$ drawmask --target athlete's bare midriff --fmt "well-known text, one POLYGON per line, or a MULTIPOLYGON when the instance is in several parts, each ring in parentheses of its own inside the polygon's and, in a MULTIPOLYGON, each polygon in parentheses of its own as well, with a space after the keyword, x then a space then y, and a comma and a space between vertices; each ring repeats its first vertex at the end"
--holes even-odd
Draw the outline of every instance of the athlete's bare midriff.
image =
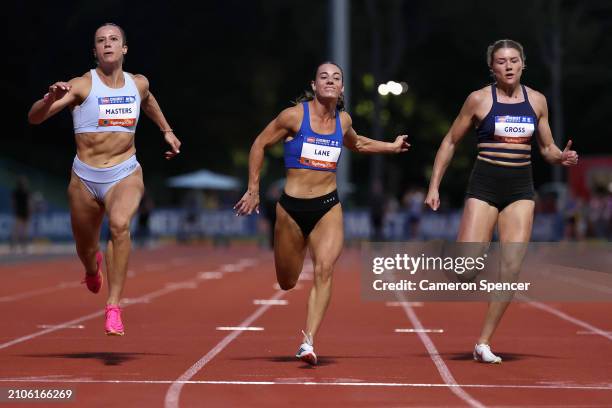
POLYGON ((336 175, 334 172, 303 169, 293 169, 287 169, 287 178, 285 188, 285 193, 291 197, 300 198, 313 198, 322 196, 328 194, 336 189, 336 175))
POLYGON ((123 132, 94 132, 92 133, 80 133, 75 135, 75 139, 77 150, 77 155, 80 160, 90 166, 100 168, 110 167, 118 164, 126 160, 137 152, 134 145, 135 133, 123 132))

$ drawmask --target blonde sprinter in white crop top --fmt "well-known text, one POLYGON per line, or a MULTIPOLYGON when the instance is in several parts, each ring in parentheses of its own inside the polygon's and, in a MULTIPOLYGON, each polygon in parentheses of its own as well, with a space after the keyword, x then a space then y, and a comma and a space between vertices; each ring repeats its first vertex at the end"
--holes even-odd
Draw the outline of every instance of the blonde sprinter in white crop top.
MULTIPOLYGON (((105 328, 107 334, 123 335, 119 304, 125 280, 131 243, 129 226, 144 192, 142 170, 135 160, 134 134, 138 111, 129 121, 115 120, 110 127, 101 115, 88 121, 87 126, 77 126, 77 121, 84 121, 75 114, 75 136, 77 155, 68 190, 72 227, 78 255, 86 270, 85 282, 90 290, 96 294, 102 283, 101 267, 102 259, 99 246, 100 230, 104 215, 108 215, 111 236, 106 253, 106 264, 109 292, 107 302, 107 320, 105 328), (112 181, 99 197, 85 183, 95 185, 97 174, 102 178, 97 181, 112 181), (107 178, 109 173, 117 174, 121 166, 126 166, 124 174, 107 178), (77 166, 91 176, 76 176, 77 166)), ((166 159, 170 159, 179 153, 181 143, 174 134, 149 88, 148 79, 142 75, 124 74, 122 65, 127 49, 124 31, 112 22, 99 27, 95 32, 93 53, 97 61, 97 68, 67 82, 57 82, 50 86, 47 94, 33 104, 28 116, 30 124, 39 124, 68 106, 70 110, 86 110, 85 103, 90 95, 95 95, 92 85, 92 72, 97 75, 98 86, 107 90, 111 97, 116 94, 116 90, 124 88, 127 92, 135 83, 137 90, 136 98, 144 112, 159 128, 170 147, 165 153, 166 159)), ((100 97, 94 109, 88 112, 97 114, 97 105, 103 105, 106 98, 100 97)), ((139 109, 136 102, 131 110, 139 109)), ((129 96, 128 101, 134 101, 134 96, 129 96)))

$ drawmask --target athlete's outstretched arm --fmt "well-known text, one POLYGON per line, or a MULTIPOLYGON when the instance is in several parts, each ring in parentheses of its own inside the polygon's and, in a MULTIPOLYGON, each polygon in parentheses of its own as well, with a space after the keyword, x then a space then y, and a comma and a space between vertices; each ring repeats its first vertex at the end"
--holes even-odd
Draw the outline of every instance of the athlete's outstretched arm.
POLYGON ((49 86, 48 92, 40 99, 33 104, 28 114, 28 121, 32 124, 40 124, 66 107, 77 103, 80 99, 80 93, 81 89, 84 84, 84 78, 78 77, 66 82, 59 81, 49 86))
POLYGON ((538 142, 540 151, 545 160, 552 164, 560 164, 564 166, 569 166, 576 165, 578 161, 578 155, 576 151, 570 149, 572 145, 572 140, 569 140, 563 151, 562 151, 555 145, 548 119, 548 109, 546 99, 542 94, 536 92, 532 98, 536 106, 541 113, 538 122, 538 142))
POLYGON ((394 142, 386 142, 373 139, 360 135, 358 135, 352 126, 352 120, 349 114, 344 111, 341 115, 347 129, 343 138, 343 145, 352 151, 360 153, 372 154, 381 153, 386 153, 391 154, 396 153, 400 153, 408 151, 411 145, 407 142, 408 136, 406 135, 401 135, 397 136, 394 142))
POLYGON ((142 75, 134 75, 134 79, 141 93, 141 108, 146 115, 159 127, 160 131, 164 134, 164 138, 170 147, 170 150, 165 152, 164 155, 166 159, 170 159, 180 153, 181 142, 175 135, 173 130, 167 121, 157 101, 149 89, 149 83, 146 77, 142 75))
POLYGON ((251 147, 249 155, 249 178, 247 191, 234 207, 237 215, 250 215, 254 211, 259 214, 259 190, 260 174, 263 164, 264 154, 265 148, 274 144, 292 134, 296 132, 300 118, 296 107, 284 109, 274 120, 272 120, 266 127, 256 138, 251 147))
POLYGON ((432 175, 430 181, 428 193, 425 202, 429 207, 435 211, 439 208, 440 203, 439 196, 439 186, 446 170, 451 161, 455 151, 456 146, 468 131, 473 122, 474 113, 482 97, 478 92, 474 92, 468 96, 454 122, 442 142, 436 154, 432 175))

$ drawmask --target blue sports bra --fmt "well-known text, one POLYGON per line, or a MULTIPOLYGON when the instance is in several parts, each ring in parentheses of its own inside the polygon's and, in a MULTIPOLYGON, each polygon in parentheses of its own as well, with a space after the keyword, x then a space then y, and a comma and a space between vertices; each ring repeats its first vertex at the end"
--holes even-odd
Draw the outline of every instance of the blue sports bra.
POLYGON ((286 168, 298 168, 322 171, 336 172, 337 164, 341 154, 341 150, 343 142, 343 135, 340 117, 340 112, 336 110, 336 124, 335 131, 331 134, 319 134, 313 131, 310 125, 309 107, 308 102, 303 102, 303 119, 300 129, 292 140, 285 142, 284 147, 284 159, 286 168))
POLYGON ((477 128, 478 146, 478 159, 502 166, 525 166, 531 164, 531 147, 537 128, 537 117, 529 101, 526 89, 522 84, 521 87, 525 101, 514 104, 501 103, 497 101, 496 86, 492 83, 491 88, 493 103, 490 111, 477 128))

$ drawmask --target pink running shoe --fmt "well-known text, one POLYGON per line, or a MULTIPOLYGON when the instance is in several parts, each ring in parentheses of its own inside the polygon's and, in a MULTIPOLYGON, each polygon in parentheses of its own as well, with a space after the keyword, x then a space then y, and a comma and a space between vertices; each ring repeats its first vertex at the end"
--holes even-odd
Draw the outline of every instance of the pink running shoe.
POLYGON ((101 251, 96 252, 97 275, 91 275, 85 274, 85 277, 81 283, 85 283, 88 289, 93 293, 98 293, 102 286, 103 280, 102 267, 103 259, 103 255, 101 251))
POLYGON ((106 335, 113 336, 124 336, 124 327, 122 323, 121 316, 121 308, 117 305, 107 305, 105 309, 106 322, 105 323, 105 331, 106 335))

